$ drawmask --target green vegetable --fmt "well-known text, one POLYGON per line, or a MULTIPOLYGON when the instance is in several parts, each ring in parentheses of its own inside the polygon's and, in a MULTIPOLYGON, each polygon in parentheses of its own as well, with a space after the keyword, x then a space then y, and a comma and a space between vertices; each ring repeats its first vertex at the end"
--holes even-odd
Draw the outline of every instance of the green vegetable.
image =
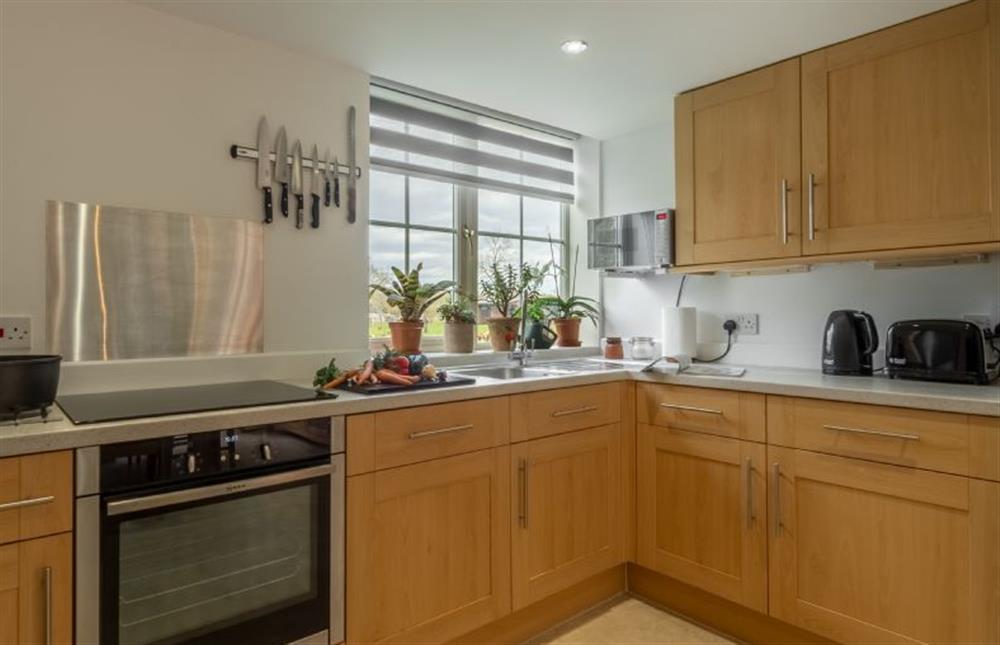
POLYGON ((408 371, 410 375, 420 375, 429 362, 425 354, 419 353, 421 354, 414 354, 409 356, 409 369, 408 371))
POLYGON ((396 359, 400 354, 390 349, 387 345, 383 345, 383 351, 376 353, 372 358, 374 370, 387 369, 394 370, 396 359))
POLYGON ((335 365, 335 358, 332 358, 327 366, 323 367, 316 371, 315 377, 313 381, 313 386, 316 387, 322 386, 338 377, 342 371, 335 365))

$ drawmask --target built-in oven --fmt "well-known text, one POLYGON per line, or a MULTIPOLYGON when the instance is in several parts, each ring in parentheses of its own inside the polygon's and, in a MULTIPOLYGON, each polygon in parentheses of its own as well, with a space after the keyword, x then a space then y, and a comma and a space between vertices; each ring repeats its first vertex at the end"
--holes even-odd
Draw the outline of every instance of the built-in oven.
POLYGON ((77 450, 76 642, 83 644, 146 645, 170 643, 264 645, 291 643, 339 643, 344 637, 344 471, 343 418, 327 417, 142 440, 77 450))

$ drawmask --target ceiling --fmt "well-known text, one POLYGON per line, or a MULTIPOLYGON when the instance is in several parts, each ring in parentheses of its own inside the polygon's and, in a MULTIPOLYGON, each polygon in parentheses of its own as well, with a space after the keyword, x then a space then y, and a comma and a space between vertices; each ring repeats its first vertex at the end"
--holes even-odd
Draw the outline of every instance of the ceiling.
POLYGON ((675 93, 948 6, 957 0, 681 0, 637 1, 479 0, 341 1, 263 0, 236 2, 229 0, 139 0, 143 4, 174 15, 346 63, 375 75, 602 139, 629 132, 665 119, 675 93), (587 40, 591 48, 575 58, 560 52, 559 44, 572 37, 587 40))

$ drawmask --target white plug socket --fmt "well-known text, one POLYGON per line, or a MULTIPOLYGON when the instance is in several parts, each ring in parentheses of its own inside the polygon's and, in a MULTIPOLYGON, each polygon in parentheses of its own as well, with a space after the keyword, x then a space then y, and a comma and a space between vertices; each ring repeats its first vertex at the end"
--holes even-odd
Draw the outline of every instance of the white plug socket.
POLYGON ((723 320, 732 320, 736 322, 737 326, 735 333, 739 335, 756 335, 759 333, 758 328, 758 322, 759 318, 757 313, 731 313, 722 316, 723 320))
POLYGON ((23 349, 30 350, 31 346, 31 320, 30 316, 0 316, 0 350, 12 350, 23 349))

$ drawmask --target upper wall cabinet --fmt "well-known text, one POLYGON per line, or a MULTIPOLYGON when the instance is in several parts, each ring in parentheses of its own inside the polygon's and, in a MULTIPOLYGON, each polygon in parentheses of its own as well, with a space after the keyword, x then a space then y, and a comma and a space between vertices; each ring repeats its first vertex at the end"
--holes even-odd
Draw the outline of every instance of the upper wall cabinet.
POLYGON ((1000 3, 979 0, 802 56, 802 146, 803 255, 963 244, 1000 239, 1000 144, 998 75, 1000 70, 1000 3))
POLYGON ((800 66, 797 58, 678 96, 675 105, 678 221, 676 244, 677 261, 680 265, 798 256, 801 250, 799 232, 800 122, 800 66))

